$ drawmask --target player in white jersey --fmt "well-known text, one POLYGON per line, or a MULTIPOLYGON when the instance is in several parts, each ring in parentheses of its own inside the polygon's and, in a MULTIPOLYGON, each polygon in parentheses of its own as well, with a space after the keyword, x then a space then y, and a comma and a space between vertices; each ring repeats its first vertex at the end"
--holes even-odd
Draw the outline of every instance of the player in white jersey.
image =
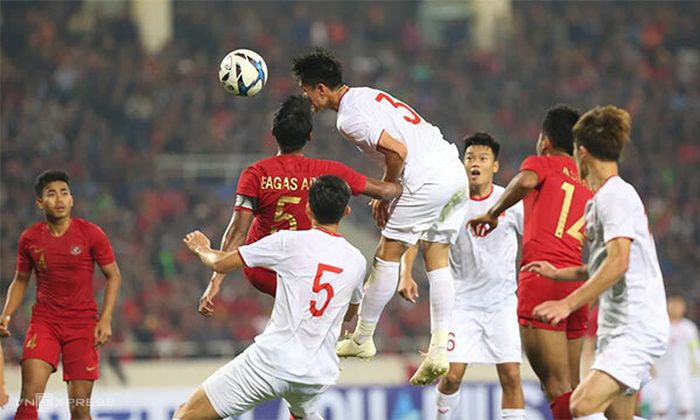
POLYGON ((700 367, 700 352, 697 326, 691 321, 684 317, 686 310, 686 303, 682 294, 672 294, 668 296, 667 304, 670 321, 670 337, 668 349, 655 365, 655 376, 654 380, 655 390, 652 394, 652 410, 654 414, 653 419, 658 420, 666 419, 671 403, 674 402, 680 420, 694 420, 694 400, 700 396, 693 396, 692 373, 700 367))
POLYGON ((446 349, 450 316, 454 302, 453 279, 448 266, 449 245, 456 239, 468 202, 468 180, 455 146, 444 139, 439 129, 428 122, 407 105, 385 92, 367 87, 349 87, 343 83, 341 64, 323 49, 295 58, 293 70, 305 95, 310 99, 314 110, 329 109, 337 112, 337 127, 342 136, 372 159, 385 165, 384 181, 401 182, 404 188, 401 196, 395 201, 373 201, 373 214, 382 233, 367 282, 356 331, 338 344, 338 356, 371 358, 377 353, 372 337, 381 312, 395 292, 399 277, 399 264, 402 256, 408 247, 417 243, 422 248, 430 289, 431 325, 431 343, 426 357, 410 383, 425 385, 447 372, 449 366, 446 349))
MULTIPOLYGON (((504 188, 493 184, 493 178, 499 167, 498 156, 500 145, 488 133, 477 133, 465 138, 464 165, 469 176, 470 204, 457 240, 450 248, 450 265, 455 282, 455 303, 447 348, 450 366, 446 375, 440 379, 437 389, 437 420, 459 419, 459 389, 468 364, 496 364, 503 394, 501 402, 503 419, 525 419, 524 398, 520 379, 521 346, 517 314, 516 287, 517 274, 516 263, 518 255, 518 236, 522 236, 523 222, 523 204, 519 203, 507 210, 502 216, 502 220, 491 236, 477 237, 466 227, 468 219, 485 213, 503 193, 504 188)), ((407 301, 414 302, 418 294, 417 283, 412 279, 411 271, 417 250, 412 246, 403 256, 399 292, 407 301)))
POLYGON ((363 280, 366 273, 366 261, 360 252, 337 233, 339 220, 351 211, 347 205, 351 192, 346 182, 334 176, 321 176, 311 185, 307 209, 313 228, 305 231, 284 230, 228 253, 212 250, 208 238, 198 231, 187 235, 185 242, 190 250, 197 255, 206 266, 218 272, 228 272, 244 266, 269 268, 277 273, 277 293, 271 317, 265 329, 245 351, 205 380, 183 406, 179 407, 174 417, 180 419, 213 419, 235 417, 268 400, 284 398, 294 419, 322 419, 316 405, 322 393, 331 385, 336 383, 339 371, 335 349, 343 320, 350 304, 357 305, 361 297, 363 280))
POLYGON ((637 392, 646 380, 654 363, 666 350, 669 331, 669 320, 667 315, 663 279, 643 203, 633 186, 621 179, 618 174, 618 162, 623 148, 629 140, 630 118, 627 112, 613 106, 592 108, 582 116, 573 128, 574 142, 574 155, 579 171, 595 194, 586 206, 585 216, 586 226, 585 231, 590 250, 588 265, 556 269, 549 263, 540 261, 527 264, 522 268, 559 281, 582 280, 588 278, 585 284, 561 300, 545 302, 534 308, 533 315, 546 322, 556 324, 575 310, 599 296, 598 339, 595 359, 591 371, 573 392, 569 405, 574 418, 591 419, 629 419, 633 417, 637 392))

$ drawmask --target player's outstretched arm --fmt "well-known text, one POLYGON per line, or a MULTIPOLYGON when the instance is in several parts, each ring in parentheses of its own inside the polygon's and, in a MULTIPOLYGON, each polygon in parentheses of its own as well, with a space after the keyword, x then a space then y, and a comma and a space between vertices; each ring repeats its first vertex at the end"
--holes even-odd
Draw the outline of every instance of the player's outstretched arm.
POLYGON ((556 281, 568 282, 566 281, 585 281, 588 277, 588 273, 586 265, 568 267, 559 269, 556 268, 547 261, 533 261, 521 267, 521 271, 526 272, 532 272, 556 281))
MULTIPOLYGON (((254 219, 254 215, 252 211, 244 210, 235 210, 225 231, 222 240, 221 251, 229 253, 245 243, 246 237, 254 219)), ((214 271, 208 285, 200 299, 198 310, 203 316, 211 316, 214 312, 214 298, 218 295, 221 284, 226 274, 214 271)))
POLYGON ((0 336, 6 337, 11 335, 9 329, 10 318, 21 304, 24 298, 31 275, 31 272, 21 272, 17 271, 8 289, 7 297, 5 303, 2 314, 0 316, 0 336))
POLYGON ((116 301, 118 296, 121 283, 121 275, 116 262, 99 267, 106 279, 106 283, 103 301, 103 306, 99 321, 95 329, 95 346, 100 346, 108 342, 112 335, 111 323, 113 311, 116 305, 116 301))
POLYGON ((629 261, 631 239, 620 237, 611 240, 606 243, 607 256, 600 266, 592 275, 587 282, 563 299, 558 301, 547 301, 537 306, 533 311, 533 316, 555 325, 585 304, 591 302, 606 290, 614 285, 627 270, 629 261))
POLYGON ((386 182, 371 178, 367 178, 365 188, 362 192, 363 195, 366 195, 372 198, 385 201, 394 199, 401 195, 403 190, 402 186, 397 182, 386 182))
POLYGON ((244 263, 237 251, 227 252, 212 250, 210 246, 210 240, 201 231, 195 231, 187 234, 183 241, 190 251, 199 257, 203 264, 214 271, 222 273, 227 273, 235 269, 244 267, 244 263))
POLYGON ((418 290, 418 286, 412 275, 412 270, 417 253, 417 245, 410 246, 402 257, 400 267, 400 279, 398 289, 399 296, 414 304, 419 297, 418 290))
POLYGON ((475 235, 479 236, 483 236, 487 235, 497 227, 499 216, 505 211, 520 201, 531 191, 538 185, 539 181, 538 175, 534 171, 528 170, 523 170, 514 177, 507 186, 504 192, 497 202, 488 210, 486 214, 471 219, 468 223, 475 235))

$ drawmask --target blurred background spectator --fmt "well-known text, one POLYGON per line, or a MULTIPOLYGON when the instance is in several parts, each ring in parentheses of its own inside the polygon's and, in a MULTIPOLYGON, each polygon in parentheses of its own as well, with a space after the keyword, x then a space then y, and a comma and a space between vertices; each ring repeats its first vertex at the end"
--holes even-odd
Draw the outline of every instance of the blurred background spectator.
MULTIPOLYGON (((584 109, 608 102, 629 109, 634 122, 633 139, 622 164, 622 174, 638 188, 647 207, 668 288, 682 289, 691 302, 690 318, 700 317, 700 288, 697 281, 700 247, 700 2, 514 2, 504 37, 487 50, 478 47, 468 29, 473 23, 469 16, 445 26, 438 40, 425 27, 420 2, 179 2, 172 2, 173 35, 159 52, 147 55, 125 2, 101 2, 97 12, 86 2, 2 2, 1 113, 0 268, 3 296, 15 270, 16 242, 22 230, 41 217, 34 205, 33 178, 47 168, 67 169, 73 176, 74 216, 87 218, 105 228, 117 254, 124 281, 114 324, 115 337, 109 354, 124 358, 227 356, 246 345, 262 328, 273 303, 235 273, 228 276, 216 305, 216 316, 205 320, 195 310, 209 276, 181 245, 181 237, 195 227, 220 238, 230 216, 238 172, 258 158, 276 152, 270 132, 272 111, 285 95, 299 92, 290 70, 290 58, 317 45, 330 49, 345 64, 345 81, 351 85, 371 85, 388 91, 407 102, 457 144, 466 133, 489 130, 503 145, 498 183, 506 185, 525 156, 533 153, 541 119, 547 107, 562 101, 584 109), (268 61, 269 81, 262 93, 250 99, 227 95, 217 79, 219 61, 229 50, 244 47, 257 51, 268 61)), ((381 351, 415 351, 416 337, 428 333, 428 294, 415 306, 394 298, 380 324, 381 351)), ((317 115, 308 155, 339 160, 365 173, 376 175, 380 172, 343 141, 334 128, 335 116, 329 112, 317 115)), ((5 346, 10 360, 17 358, 30 313, 31 298, 12 320, 14 345, 5 346)), ((350 224, 373 240, 378 235, 364 202, 356 201, 350 224)))

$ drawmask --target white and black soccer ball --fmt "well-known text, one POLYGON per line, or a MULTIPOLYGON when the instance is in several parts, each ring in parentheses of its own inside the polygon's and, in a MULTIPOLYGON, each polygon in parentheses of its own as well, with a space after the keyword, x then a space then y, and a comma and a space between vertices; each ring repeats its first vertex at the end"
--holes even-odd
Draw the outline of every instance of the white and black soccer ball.
POLYGON ((219 78, 225 89, 232 94, 239 96, 252 96, 260 92, 263 87, 267 82, 268 72, 266 64, 264 60, 260 55, 253 51, 248 49, 237 49, 227 54, 221 62, 219 72, 219 78))

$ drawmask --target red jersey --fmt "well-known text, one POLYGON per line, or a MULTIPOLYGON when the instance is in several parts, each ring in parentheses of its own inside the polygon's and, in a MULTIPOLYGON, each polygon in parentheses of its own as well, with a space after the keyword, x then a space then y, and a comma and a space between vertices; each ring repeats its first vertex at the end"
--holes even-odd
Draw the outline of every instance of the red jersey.
MULTIPOLYGON (((358 173, 347 166, 335 161, 314 159, 298 155, 279 155, 259 161, 245 169, 240 176, 236 194, 252 198, 257 202, 254 210, 255 218, 246 238, 247 245, 279 230, 307 230, 311 228, 311 222, 305 212, 309 188, 316 178, 323 175, 335 175, 346 181, 350 187, 353 195, 359 195, 366 187, 366 177, 358 173)), ((235 210, 250 210, 244 207, 237 206, 235 210)))
POLYGON ((36 223, 24 231, 19 239, 17 261, 17 271, 27 273, 36 270, 37 288, 36 302, 32 311, 33 316, 55 319, 97 319, 97 308, 93 292, 93 274, 95 262, 101 266, 113 263, 115 259, 110 243, 104 232, 96 225, 80 218, 72 218, 71 223, 66 232, 58 238, 49 233, 47 221, 36 223))
POLYGON ((581 253, 583 243, 584 209, 587 201, 592 198, 592 193, 580 179, 573 159, 565 156, 532 156, 525 159, 521 165, 520 170, 532 170, 538 175, 539 184, 524 198, 524 223, 522 261, 523 265, 536 260, 548 261, 558 268, 583 264, 581 253))

